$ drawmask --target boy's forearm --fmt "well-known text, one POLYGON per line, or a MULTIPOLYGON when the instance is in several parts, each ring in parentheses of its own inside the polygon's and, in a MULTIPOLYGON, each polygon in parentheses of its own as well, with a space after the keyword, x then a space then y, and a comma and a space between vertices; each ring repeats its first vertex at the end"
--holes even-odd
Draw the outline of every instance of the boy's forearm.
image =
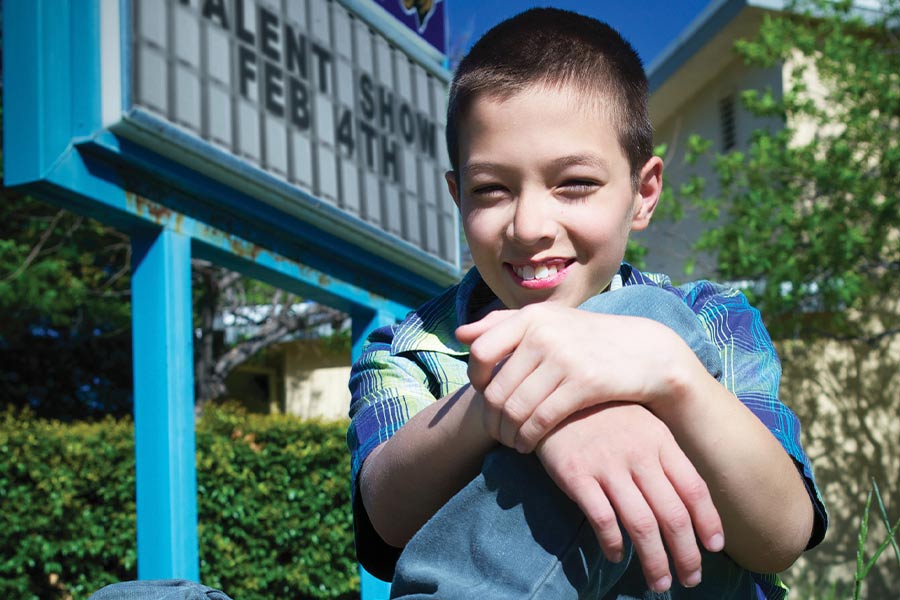
POLYGON ((802 479, 790 457, 772 434, 756 416, 722 385, 701 368, 683 370, 673 381, 672 396, 654 401, 649 407, 670 429, 684 451, 706 481, 723 521, 727 552, 741 566, 757 572, 779 572, 789 567, 806 547, 812 530, 813 509, 802 479))
POLYGON ((497 443, 484 431, 477 393, 467 384, 457 392, 442 398, 415 415, 389 440, 376 448, 365 461, 360 472, 360 491, 365 508, 375 529, 387 543, 401 548, 435 512, 478 473, 485 455, 497 443))

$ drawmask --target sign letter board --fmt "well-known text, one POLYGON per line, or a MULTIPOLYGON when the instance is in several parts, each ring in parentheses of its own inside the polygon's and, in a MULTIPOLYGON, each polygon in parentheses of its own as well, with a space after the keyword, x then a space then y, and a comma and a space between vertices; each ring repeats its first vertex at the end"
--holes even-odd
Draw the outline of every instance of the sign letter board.
POLYGON ((258 199, 394 263, 446 283, 459 272, 457 214, 442 179, 449 163, 443 142, 448 74, 433 57, 436 51, 403 27, 394 28, 409 38, 403 50, 377 28, 379 18, 389 22, 393 18, 373 4, 375 19, 358 16, 351 8, 355 3, 332 0, 131 0, 122 16, 122 29, 130 33, 122 46, 126 72, 122 118, 109 128, 176 159, 182 148, 191 167, 242 189, 258 199))

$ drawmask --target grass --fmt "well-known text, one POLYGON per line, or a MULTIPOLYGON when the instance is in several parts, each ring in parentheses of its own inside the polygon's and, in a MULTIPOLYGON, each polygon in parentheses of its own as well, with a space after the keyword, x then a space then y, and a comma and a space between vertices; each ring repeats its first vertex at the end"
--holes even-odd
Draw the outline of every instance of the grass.
POLYGON ((872 569, 883 553, 891 546, 899 569, 900 567, 900 550, 896 538, 900 524, 900 519, 891 527, 886 509, 877 483, 873 480, 860 520, 856 558, 856 567, 852 581, 844 581, 831 580, 827 572, 821 573, 817 581, 809 581, 799 584, 788 597, 806 600, 859 600, 866 597, 862 595, 864 583, 872 569), (881 519, 889 534, 868 559, 865 554, 871 532, 869 527, 873 501, 877 504, 881 519))
POLYGON ((857 600, 861 598, 862 587, 865 580, 875 563, 888 546, 892 547, 899 568, 900 566, 900 549, 895 538, 897 532, 900 527, 900 518, 892 527, 877 484, 873 479, 872 488, 869 492, 862 517, 858 539, 856 569, 854 577, 854 588, 853 599, 857 600), (881 517, 888 531, 887 537, 879 546, 871 557, 867 560, 865 556, 865 548, 869 533, 869 520, 872 506, 873 496, 877 502, 881 517))

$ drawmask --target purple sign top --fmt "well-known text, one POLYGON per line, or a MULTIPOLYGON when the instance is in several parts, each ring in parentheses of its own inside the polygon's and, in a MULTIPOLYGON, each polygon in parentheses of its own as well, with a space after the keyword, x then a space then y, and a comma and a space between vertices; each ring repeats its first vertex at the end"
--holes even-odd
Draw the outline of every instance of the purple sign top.
POLYGON ((379 5, 433 46, 439 50, 442 54, 446 54, 446 36, 445 0, 375 0, 379 5))

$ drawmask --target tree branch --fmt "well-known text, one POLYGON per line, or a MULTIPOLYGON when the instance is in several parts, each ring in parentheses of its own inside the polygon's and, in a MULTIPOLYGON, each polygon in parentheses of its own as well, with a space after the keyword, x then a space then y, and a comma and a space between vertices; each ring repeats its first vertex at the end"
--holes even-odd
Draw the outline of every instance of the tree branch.
POLYGON ((58 224, 60 220, 66 213, 65 209, 60 209, 53 218, 50 223, 42 234, 37 244, 33 247, 23 263, 11 274, 2 280, 4 284, 18 278, 31 264, 38 256, 58 224))
POLYGON ((280 315, 265 322, 260 331, 253 337, 238 343, 216 360, 213 369, 213 374, 223 379, 235 368, 262 349, 284 338, 290 334, 299 330, 310 329, 328 323, 334 322, 344 314, 339 311, 326 306, 318 306, 315 310, 304 314, 298 314, 285 311, 280 315))

